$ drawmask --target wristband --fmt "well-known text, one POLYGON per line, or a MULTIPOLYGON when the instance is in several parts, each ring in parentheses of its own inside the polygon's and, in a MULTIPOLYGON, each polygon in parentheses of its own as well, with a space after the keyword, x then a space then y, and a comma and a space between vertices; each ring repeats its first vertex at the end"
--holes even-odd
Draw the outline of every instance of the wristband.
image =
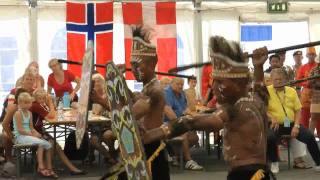
POLYGON ((300 124, 296 124, 293 126, 299 129, 300 128, 300 124))
POLYGON ((160 127, 164 134, 167 139, 168 137, 169 136, 171 132, 168 126, 163 124, 163 125, 160 126, 160 127))
POLYGON ((223 110, 220 109, 214 114, 218 117, 216 118, 220 118, 218 119, 221 120, 223 123, 224 121, 221 117, 222 112, 223 114, 223 110))

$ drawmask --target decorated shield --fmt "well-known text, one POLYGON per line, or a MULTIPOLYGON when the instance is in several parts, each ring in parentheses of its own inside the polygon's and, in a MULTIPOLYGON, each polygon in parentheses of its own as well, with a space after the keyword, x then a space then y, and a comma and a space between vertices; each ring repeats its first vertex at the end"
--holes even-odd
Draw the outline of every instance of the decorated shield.
POLYGON ((119 142, 120 153, 123 161, 125 165, 126 172, 129 180, 151 180, 152 178, 150 173, 147 168, 146 157, 145 157, 143 145, 140 136, 138 127, 134 118, 131 111, 132 107, 132 102, 126 82, 122 75, 112 61, 106 65, 106 83, 108 95, 108 100, 111 107, 112 129, 116 136, 119 142))
POLYGON ((80 87, 80 91, 79 102, 77 118, 76 125, 76 144, 78 149, 79 149, 85 132, 86 131, 88 116, 88 111, 89 97, 91 86, 91 79, 93 67, 93 43, 92 41, 88 41, 88 43, 86 51, 83 58, 82 65, 82 73, 80 87))

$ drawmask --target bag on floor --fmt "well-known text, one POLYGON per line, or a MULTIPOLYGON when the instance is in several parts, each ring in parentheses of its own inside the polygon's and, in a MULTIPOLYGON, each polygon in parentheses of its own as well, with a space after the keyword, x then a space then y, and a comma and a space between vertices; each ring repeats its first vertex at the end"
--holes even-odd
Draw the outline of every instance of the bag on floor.
POLYGON ((77 149, 76 142, 76 136, 75 131, 72 131, 68 136, 65 143, 64 152, 67 157, 71 160, 83 160, 87 157, 89 150, 89 137, 87 132, 85 132, 81 145, 79 149, 77 149))
POLYGON ((0 177, 6 178, 6 179, 15 177, 16 175, 16 168, 15 164, 14 164, 11 162, 8 162, 4 163, 4 165, 1 165, 0 170, 0 177))

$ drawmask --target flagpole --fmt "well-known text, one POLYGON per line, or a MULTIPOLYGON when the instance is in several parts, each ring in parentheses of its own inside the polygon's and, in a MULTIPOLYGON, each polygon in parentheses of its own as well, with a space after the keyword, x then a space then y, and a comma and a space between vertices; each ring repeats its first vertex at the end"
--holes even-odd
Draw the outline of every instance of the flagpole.
MULTIPOLYGON (((160 72, 155 72, 155 74, 160 75, 167 76, 171 76, 190 79, 195 79, 195 77, 193 76, 184 75, 172 73, 160 72)), ((82 65, 82 63, 77 61, 67 60, 62 59, 58 59, 59 64, 60 63, 63 63, 77 65, 82 65)), ((95 67, 101 68, 105 68, 107 66, 103 64, 94 64, 95 67)), ((132 71, 132 69, 130 68, 126 68, 126 71, 132 71)))

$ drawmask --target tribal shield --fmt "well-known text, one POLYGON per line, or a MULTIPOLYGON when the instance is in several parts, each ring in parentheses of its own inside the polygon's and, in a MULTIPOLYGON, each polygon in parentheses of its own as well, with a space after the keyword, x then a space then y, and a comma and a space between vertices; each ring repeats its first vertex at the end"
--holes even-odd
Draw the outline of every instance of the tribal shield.
POLYGON ((150 173, 147 168, 146 158, 145 156, 143 144, 140 137, 139 129, 131 111, 132 107, 132 100, 129 94, 129 91, 125 80, 120 72, 113 62, 111 62, 106 65, 106 83, 108 95, 108 99, 111 109, 112 128, 114 133, 116 137, 119 142, 119 146, 122 159, 124 163, 127 174, 129 180, 151 180, 152 178, 150 173))

